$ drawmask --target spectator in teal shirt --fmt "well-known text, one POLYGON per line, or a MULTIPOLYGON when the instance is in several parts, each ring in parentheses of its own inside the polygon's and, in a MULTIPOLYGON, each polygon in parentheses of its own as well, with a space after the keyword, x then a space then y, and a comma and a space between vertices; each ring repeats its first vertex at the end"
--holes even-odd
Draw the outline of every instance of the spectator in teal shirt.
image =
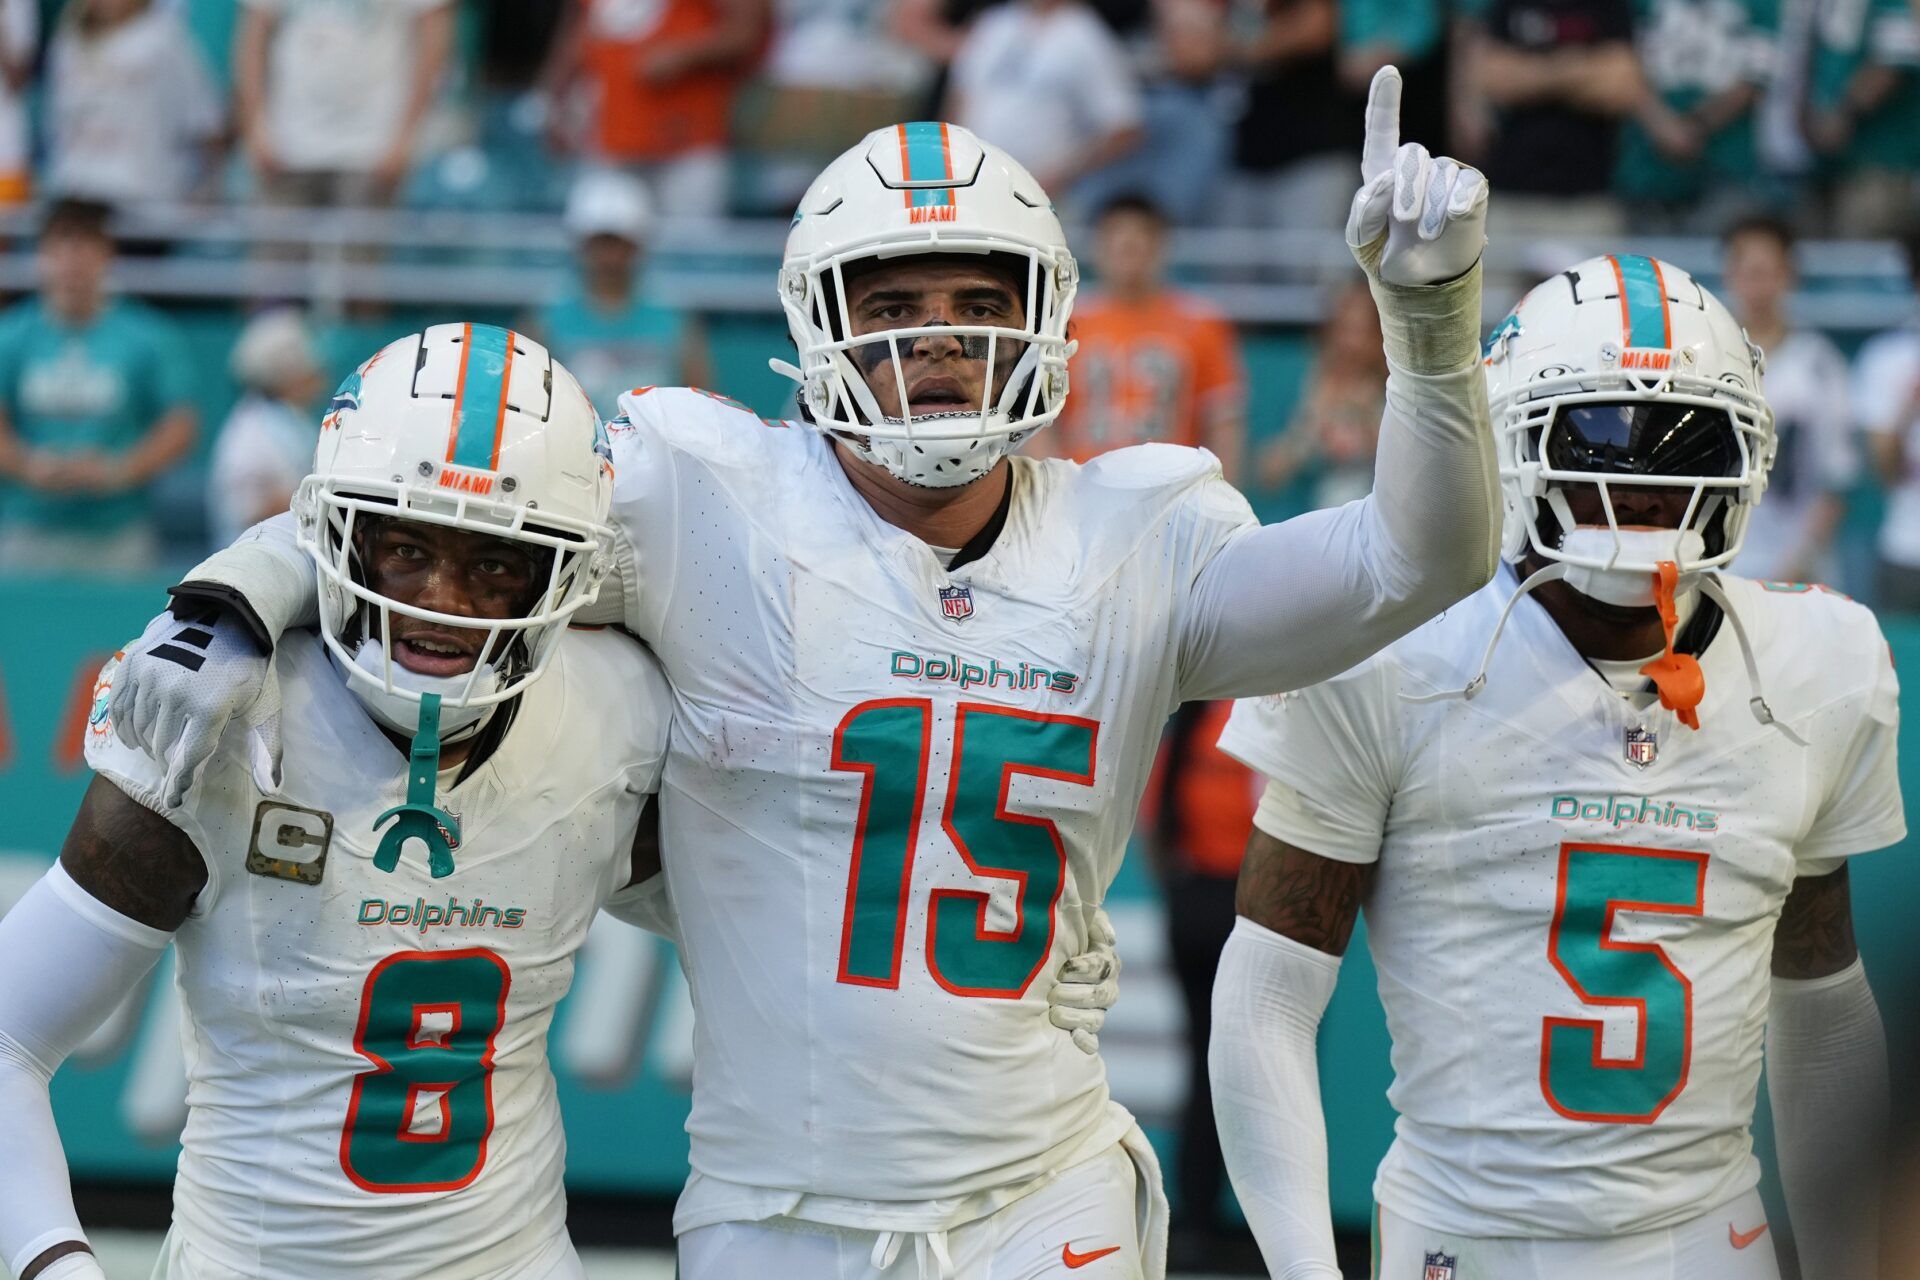
POLYGON ((105 282, 115 254, 105 205, 71 199, 51 207, 39 241, 40 293, 0 314, 0 481, 9 482, 0 506, 0 571, 131 574, 150 571, 157 561, 158 539, 149 513, 149 487, 157 475, 187 455, 195 436, 191 367, 174 327, 144 306, 107 296, 105 282))
POLYGON ((1433 155, 1455 154, 1447 129, 1450 124, 1447 88, 1445 0, 1340 0, 1338 73, 1347 90, 1363 95, 1377 70, 1390 63, 1399 69, 1403 79, 1402 118, 1419 122, 1420 139, 1433 155))
POLYGON ((579 271, 558 299, 539 313, 527 327, 577 378, 602 416, 614 414, 618 395, 637 386, 705 385, 711 376, 705 335, 697 320, 685 312, 650 301, 641 289, 646 242, 652 225, 647 187, 636 176, 599 170, 580 178, 570 195, 564 223, 575 241, 579 271))
POLYGON ((1807 140, 1821 160, 1831 205, 1829 231, 1843 237, 1886 237, 1904 234, 1913 219, 1920 162, 1920 44, 1920 23, 1907 0, 1853 0, 1816 6, 1805 118, 1807 140))
POLYGON ((1776 0, 1640 0, 1635 41, 1648 91, 1623 133, 1615 183, 1637 230, 1667 232, 1715 232, 1755 201, 1758 169, 1754 135, 1755 110, 1778 58, 1776 0))

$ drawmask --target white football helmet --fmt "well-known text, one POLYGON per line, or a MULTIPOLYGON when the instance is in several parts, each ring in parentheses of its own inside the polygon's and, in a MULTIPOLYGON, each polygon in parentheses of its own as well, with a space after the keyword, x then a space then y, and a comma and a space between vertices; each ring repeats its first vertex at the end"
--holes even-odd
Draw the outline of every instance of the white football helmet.
POLYGON ((800 402, 808 419, 905 481, 931 487, 960 486, 984 475, 1024 438, 1059 415, 1067 393, 1068 323, 1079 274, 1048 196, 1025 169, 1002 150, 955 125, 920 121, 876 130, 825 168, 800 202, 787 242, 778 288, 800 364, 772 361, 773 368, 801 383, 800 402), (846 304, 846 268, 859 260, 934 254, 1010 255, 1024 277, 1024 326, 961 325, 901 328, 854 338, 846 304), (916 339, 935 336, 983 339, 988 403, 949 412, 913 414, 908 406, 901 354, 916 339), (883 342, 900 389, 901 414, 884 414, 849 351, 883 342), (1000 394, 991 393, 1010 363, 1000 394))
POLYGON ((414 731, 422 693, 441 695, 441 733, 449 739, 478 726, 491 707, 516 695, 544 672, 570 617, 594 599, 610 563, 612 468, 604 426, 576 380, 539 344, 509 330, 482 324, 444 324, 398 340, 361 365, 336 391, 322 420, 313 473, 300 484, 293 502, 300 544, 318 567, 322 637, 355 692, 379 720, 400 732, 414 731), (356 526, 375 518, 402 518, 525 543, 543 566, 545 586, 526 616, 480 620, 417 608, 372 591, 363 578, 355 538, 356 526), (489 633, 472 673, 451 677, 424 676, 395 663, 391 646, 393 614, 489 633))
POLYGON ((1752 510, 1764 491, 1776 448, 1773 414, 1762 395, 1763 356, 1726 308, 1685 271, 1646 256, 1610 255, 1583 262, 1533 288, 1489 336, 1484 360, 1506 514, 1504 554, 1512 561, 1529 549, 1544 560, 1564 562, 1570 585, 1618 604, 1649 604, 1657 564, 1672 560, 1683 583, 1731 560, 1740 549, 1752 510), (1615 514, 1614 491, 1619 486, 1691 487, 1692 497, 1678 531, 1623 530, 1615 514), (1607 526, 1577 529, 1563 490, 1570 484, 1598 485, 1607 526))

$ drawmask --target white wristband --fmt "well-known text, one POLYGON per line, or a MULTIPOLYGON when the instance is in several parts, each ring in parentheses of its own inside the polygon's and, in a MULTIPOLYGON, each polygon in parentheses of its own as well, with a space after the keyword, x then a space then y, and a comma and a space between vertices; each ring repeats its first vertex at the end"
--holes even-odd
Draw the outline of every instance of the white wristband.
POLYGON ((88 1252, 66 1254, 38 1273, 36 1280, 106 1280, 105 1274, 94 1255, 88 1252))
POLYGON ((1368 281, 1381 321, 1384 351, 1391 366, 1412 373, 1431 376, 1476 366, 1480 355, 1482 296, 1482 266, 1479 260, 1457 279, 1433 285, 1405 286, 1390 284, 1371 272, 1368 281))

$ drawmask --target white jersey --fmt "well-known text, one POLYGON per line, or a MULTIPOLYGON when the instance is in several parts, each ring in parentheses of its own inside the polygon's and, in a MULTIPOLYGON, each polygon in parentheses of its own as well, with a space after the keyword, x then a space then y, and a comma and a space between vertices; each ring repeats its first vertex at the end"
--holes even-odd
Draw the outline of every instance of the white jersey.
POLYGON ((1644 696, 1624 697, 1581 659, 1536 600, 1517 606, 1478 697, 1417 700, 1466 686, 1516 580, 1505 568, 1490 586, 1368 661, 1319 687, 1237 705, 1220 745, 1282 786, 1258 824, 1277 839, 1334 860, 1379 863, 1364 913, 1393 1046, 1396 1139, 1376 1178, 1377 1202, 1415 1223, 1466 1236, 1611 1236, 1673 1226, 1746 1192, 1759 1178, 1749 1135, 1761 1066, 1773 930, 1796 875, 1829 872, 1840 858, 1899 842, 1905 832, 1895 761, 1899 693, 1886 644, 1869 610, 1824 590, 1780 590, 1724 574, 1719 578, 1751 639, 1769 706, 1807 745, 1756 722, 1736 636, 1724 621, 1701 657, 1706 691, 1696 732, 1644 696))
POLYGON ((631 394, 609 429, 616 475, 614 517, 631 542, 627 624, 651 642, 673 684, 676 710, 661 798, 663 855, 696 1013, 692 1166, 676 1229, 783 1214, 874 1229, 939 1230, 993 1210, 1042 1177, 1118 1141, 1132 1120, 1109 1096, 1102 1064, 1048 1022, 1045 995, 1057 965, 1085 945, 1087 922, 1119 867, 1163 722, 1179 701, 1178 621, 1199 568, 1255 520, 1208 453, 1161 444, 1121 450, 1086 466, 1016 458, 1007 521, 985 556, 949 573, 927 544, 883 521, 852 487, 823 435, 798 425, 781 429, 695 390, 631 394))
POLYGON ((88 763, 189 834, 206 861, 208 881, 175 939, 185 1007, 189 1113, 175 1187, 174 1237, 219 1274, 330 1280, 490 1280, 542 1275, 566 1254, 563 1133, 545 1040, 596 911, 628 881, 638 816, 662 769, 669 701, 660 672, 638 643, 615 633, 572 632, 562 639, 551 669, 521 696, 515 718, 491 757, 435 801, 459 820, 452 876, 431 879, 424 852, 408 848, 391 874, 375 867, 376 817, 406 800, 407 759, 365 713, 311 632, 288 636, 273 660, 283 699, 284 786, 267 793, 254 780, 243 730, 230 732, 179 810, 165 812, 156 799, 164 766, 122 745, 102 721, 89 735, 88 763))

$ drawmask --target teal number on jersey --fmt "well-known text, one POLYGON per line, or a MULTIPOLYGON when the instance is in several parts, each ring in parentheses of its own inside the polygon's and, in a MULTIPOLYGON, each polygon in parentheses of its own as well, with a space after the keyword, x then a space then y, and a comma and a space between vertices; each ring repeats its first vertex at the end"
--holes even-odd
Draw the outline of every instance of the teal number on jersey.
POLYGON ((927 771, 930 718, 924 699, 865 703, 847 715, 836 732, 831 767, 865 774, 852 853, 838 980, 855 984, 897 988, 913 856, 913 839, 919 825, 927 771))
POLYGON ((1701 915, 1708 854, 1570 842, 1561 848, 1557 900, 1547 947, 1552 964, 1585 1005, 1631 1010, 1635 1022, 1634 1051, 1624 1056, 1604 1057, 1599 1019, 1544 1018, 1540 1083, 1550 1107, 1570 1119, 1617 1123, 1652 1123, 1685 1087, 1691 1058, 1692 985, 1658 944, 1625 941, 1613 936, 1617 911, 1701 915))
POLYGON ((495 1038, 502 1026, 511 978, 507 963, 490 950, 472 949, 446 952, 400 952, 377 963, 366 982, 353 1048, 375 1065, 355 1078, 341 1141, 341 1164, 349 1179, 365 1191, 387 1193, 456 1190, 471 1183, 484 1166, 493 1120, 492 1077, 495 1038))
MULTIPOLYGON (((1015 882, 1016 921, 1009 931, 988 928, 986 891, 942 889, 929 894, 927 960, 933 977, 945 989, 963 996, 1015 998, 1023 995, 1051 952, 1055 909, 1065 878, 1065 848, 1053 821, 1008 810, 1008 784, 1019 774, 1092 785, 1097 741, 1097 722, 1076 717, 1051 716, 977 703, 961 703, 958 707, 941 825, 975 874, 1015 882)), ((850 865, 838 980, 859 985, 897 988, 910 897, 914 847, 926 790, 933 704, 927 699, 894 699, 861 704, 848 713, 836 732, 832 766, 865 776, 850 865)))
POLYGON ((1065 876, 1065 849, 1052 821, 1010 812, 1004 803, 1013 776, 1027 774, 1087 785, 1092 784, 1096 727, 1091 721, 963 704, 957 709, 954 758, 943 824, 971 870, 980 875, 1016 881, 1017 918, 1011 932, 994 932, 987 925, 988 893, 939 889, 931 895, 928 956, 934 978, 946 989, 960 995, 1018 997, 1037 974, 1051 948, 1054 910, 1065 876))

